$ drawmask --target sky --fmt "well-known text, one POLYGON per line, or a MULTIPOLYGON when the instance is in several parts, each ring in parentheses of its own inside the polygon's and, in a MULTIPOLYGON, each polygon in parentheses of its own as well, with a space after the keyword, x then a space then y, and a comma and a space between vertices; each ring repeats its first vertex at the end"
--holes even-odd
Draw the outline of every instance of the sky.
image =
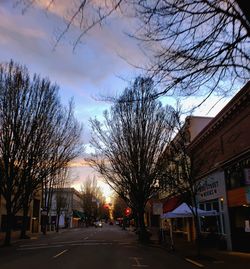
MULTIPOLYGON (((139 75, 141 71, 132 66, 147 63, 147 59, 142 51, 138 42, 126 34, 133 26, 134 20, 125 19, 118 15, 111 17, 102 28, 95 28, 83 38, 74 51, 72 43, 79 34, 79 29, 73 25, 56 47, 56 38, 64 29, 65 15, 69 9, 68 4, 73 2, 65 0, 57 1, 57 6, 51 6, 49 10, 44 9, 49 0, 41 0, 24 11, 18 0, 0 0, 0 63, 12 59, 16 62, 26 65, 31 73, 38 73, 43 77, 47 77, 60 86, 61 101, 65 104, 73 97, 75 105, 75 113, 77 118, 83 125, 83 141, 88 151, 90 135, 89 119, 95 117, 101 118, 102 112, 110 107, 108 103, 101 101, 102 97, 118 95, 127 85, 129 81, 139 75)), ((79 159, 74 164, 72 169, 73 186, 79 190, 82 182, 88 177, 93 177, 95 173, 83 160, 79 159)), ((211 104, 217 99, 213 97, 194 113, 198 115, 215 116, 230 99, 225 99, 221 102, 208 114, 211 104)), ((191 107, 195 103, 201 102, 196 98, 190 98, 182 102, 185 108, 191 107)), ((110 189, 100 179, 99 183, 105 195, 111 196, 110 189)), ((162 102, 170 103, 174 101, 165 97, 162 102)))

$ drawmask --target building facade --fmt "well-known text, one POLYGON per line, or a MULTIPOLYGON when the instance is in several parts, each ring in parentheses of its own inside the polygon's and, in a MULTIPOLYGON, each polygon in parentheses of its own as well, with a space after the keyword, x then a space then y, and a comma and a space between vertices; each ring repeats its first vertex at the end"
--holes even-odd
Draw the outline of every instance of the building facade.
MULTIPOLYGON (((40 232, 40 221, 41 217, 40 213, 41 203, 41 192, 39 191, 33 195, 33 198, 31 202, 28 214, 28 220, 27 231, 29 234, 36 233, 40 232)), ((7 214, 6 213, 6 206, 5 199, 0 194, 0 240, 4 240, 3 239, 5 235, 6 227, 7 214)), ((23 214, 21 209, 14 217, 12 225, 12 235, 15 237, 19 237, 23 221, 23 214)))
MULTIPOLYGON (((190 155, 192 159, 196 178, 199 185, 199 191, 197 196, 197 200, 201 209, 216 209, 218 212, 218 217, 212 220, 206 220, 210 226, 217 225, 216 232, 225 237, 227 249, 250 251, 250 231, 249 227, 250 215, 250 201, 249 197, 250 187, 250 124, 250 82, 248 82, 236 95, 200 133, 192 142, 189 147, 190 155)), ((206 223, 200 223, 206 230, 206 223)))
POLYGON ((59 213, 59 227, 64 228, 72 228, 79 227, 83 221, 84 216, 83 211, 83 204, 81 196, 79 192, 73 188, 59 188, 54 191, 52 195, 52 200, 50 213, 49 213, 51 221, 51 225, 55 226, 57 222, 57 217, 59 213))

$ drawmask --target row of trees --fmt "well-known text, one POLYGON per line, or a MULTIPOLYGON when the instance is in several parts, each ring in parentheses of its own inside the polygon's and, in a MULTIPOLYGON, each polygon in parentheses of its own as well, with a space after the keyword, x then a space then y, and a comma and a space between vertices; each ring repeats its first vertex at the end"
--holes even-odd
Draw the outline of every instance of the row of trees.
POLYGON ((5 244, 10 245, 11 233, 14 217, 18 212, 22 212, 23 216, 22 231, 21 236, 25 238, 30 203, 37 192, 42 191, 42 208, 48 212, 51 196, 50 192, 56 186, 62 184, 63 175, 69 162, 79 155, 81 149, 80 145, 81 127, 75 118, 73 112, 73 105, 72 100, 66 108, 61 104, 58 92, 58 86, 43 78, 36 74, 31 77, 26 67, 12 62, 0 64, 0 194, 5 199, 7 216, 5 244))
POLYGON ((81 187, 81 191, 80 192, 82 200, 82 208, 84 212, 86 225, 88 226, 92 224, 92 222, 97 220, 98 219, 109 219, 109 208, 105 207, 106 202, 100 187, 97 184, 97 180, 95 177, 91 178, 90 177, 86 179, 81 187))

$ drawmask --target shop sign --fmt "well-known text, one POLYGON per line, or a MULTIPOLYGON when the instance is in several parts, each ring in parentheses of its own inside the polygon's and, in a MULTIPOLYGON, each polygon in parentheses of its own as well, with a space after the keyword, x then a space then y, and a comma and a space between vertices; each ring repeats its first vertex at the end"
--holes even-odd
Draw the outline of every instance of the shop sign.
POLYGON ((224 196, 225 190, 224 179, 219 176, 213 176, 215 177, 210 177, 200 181, 198 186, 198 190, 197 195, 198 201, 204 201, 218 198, 224 196))
POLYGON ((159 215, 163 214, 163 207, 162 203, 153 203, 153 215, 159 215))

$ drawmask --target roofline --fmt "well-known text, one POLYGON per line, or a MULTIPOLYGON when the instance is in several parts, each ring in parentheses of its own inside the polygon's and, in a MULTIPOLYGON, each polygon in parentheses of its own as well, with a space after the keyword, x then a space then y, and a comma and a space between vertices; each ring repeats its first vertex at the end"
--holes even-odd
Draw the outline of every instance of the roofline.
POLYGON ((222 121, 230 115, 233 110, 243 102, 248 100, 249 102, 250 92, 250 79, 243 87, 228 103, 218 114, 214 117, 194 139, 189 145, 189 149, 191 149, 195 147, 204 140, 207 135, 219 125, 220 125, 222 121))

